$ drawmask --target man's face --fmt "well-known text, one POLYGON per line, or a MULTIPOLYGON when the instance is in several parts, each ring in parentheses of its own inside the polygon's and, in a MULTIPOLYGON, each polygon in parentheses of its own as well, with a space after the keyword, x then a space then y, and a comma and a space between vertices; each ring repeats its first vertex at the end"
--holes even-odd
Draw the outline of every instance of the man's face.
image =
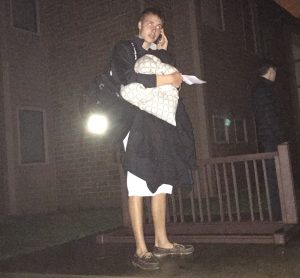
POLYGON ((276 70, 274 68, 270 68, 269 71, 269 80, 273 82, 275 81, 276 77, 276 70))
POLYGON ((151 14, 147 14, 149 15, 145 15, 142 21, 139 21, 138 25, 139 33, 139 37, 145 40, 145 42, 149 43, 150 44, 157 40, 161 32, 162 28, 162 21, 157 15, 151 14))

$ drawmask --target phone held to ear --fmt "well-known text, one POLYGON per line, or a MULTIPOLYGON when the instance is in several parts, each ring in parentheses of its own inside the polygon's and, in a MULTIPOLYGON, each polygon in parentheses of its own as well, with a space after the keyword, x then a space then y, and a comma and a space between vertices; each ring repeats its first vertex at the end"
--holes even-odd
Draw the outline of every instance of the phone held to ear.
POLYGON ((153 42, 156 44, 158 44, 162 38, 162 37, 161 33, 158 38, 157 37, 156 41, 153 42))
POLYGON ((157 45, 160 41, 162 37, 161 33, 158 38, 152 43, 151 42, 150 49, 155 50, 157 50, 157 45))

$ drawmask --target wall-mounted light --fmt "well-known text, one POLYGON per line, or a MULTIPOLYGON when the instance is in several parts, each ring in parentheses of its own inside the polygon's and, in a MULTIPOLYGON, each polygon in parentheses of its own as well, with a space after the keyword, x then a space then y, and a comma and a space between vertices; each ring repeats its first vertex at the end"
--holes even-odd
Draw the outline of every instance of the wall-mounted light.
POLYGON ((105 134, 106 130, 107 131, 109 124, 107 117, 105 115, 96 113, 95 113, 88 115, 86 126, 88 131, 94 134, 99 135, 105 134))
POLYGON ((231 125, 232 121, 230 118, 225 118, 224 121, 224 125, 228 127, 231 125))

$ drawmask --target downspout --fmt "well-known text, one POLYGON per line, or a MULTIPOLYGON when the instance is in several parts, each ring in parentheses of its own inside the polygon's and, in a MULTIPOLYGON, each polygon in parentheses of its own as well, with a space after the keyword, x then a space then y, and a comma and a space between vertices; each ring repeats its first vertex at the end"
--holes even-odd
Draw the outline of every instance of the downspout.
MULTIPOLYGON (((208 138, 208 129, 206 108, 204 92, 203 86, 195 86, 197 105, 198 118, 200 119, 198 123, 198 127, 200 131, 200 139, 197 156, 200 159, 206 159, 210 157, 209 145, 208 138)), ((192 52, 193 62, 194 74, 199 77, 203 76, 203 67, 201 62, 202 60, 200 50, 201 52, 201 38, 199 38, 200 34, 198 33, 196 12, 195 1, 191 0, 187 1, 189 12, 190 32, 191 36, 192 52)))
POLYGON ((1 70, 3 85, 1 89, 3 90, 3 96, 4 118, 4 126, 6 150, 7 169, 6 167, 7 175, 7 179, 6 190, 7 194, 5 196, 5 206, 6 214, 11 215, 17 214, 16 195, 15 181, 14 148, 14 134, 12 118, 11 96, 10 93, 10 84, 8 52, 7 35, 8 28, 7 27, 7 22, 11 22, 7 18, 5 3, 5 1, 1 1, 0 12, 0 16, 1 24, 0 22, 1 43, 0 47, 1 55, 1 67, 0 65, 1 70))

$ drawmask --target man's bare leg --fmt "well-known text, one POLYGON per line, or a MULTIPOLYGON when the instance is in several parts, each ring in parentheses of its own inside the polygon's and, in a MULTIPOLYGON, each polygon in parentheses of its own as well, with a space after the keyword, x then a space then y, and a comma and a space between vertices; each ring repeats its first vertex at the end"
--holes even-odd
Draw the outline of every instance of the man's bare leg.
POLYGON ((168 240, 166 229, 166 194, 162 193, 163 194, 159 194, 152 197, 151 207, 154 226, 155 236, 155 246, 163 248, 172 248, 173 244, 168 240))
POLYGON ((135 239, 136 245, 136 254, 140 257, 144 255, 148 250, 145 241, 144 237, 143 220, 143 197, 139 196, 130 196, 128 201, 130 218, 131 218, 131 223, 135 239))
POLYGON ((168 238, 166 230, 166 194, 159 194, 152 197, 152 213, 154 225, 155 235, 155 246, 152 252, 155 257, 159 258, 164 257, 170 255, 188 255, 194 253, 194 247, 191 245, 184 245, 175 243, 171 243, 168 238))

